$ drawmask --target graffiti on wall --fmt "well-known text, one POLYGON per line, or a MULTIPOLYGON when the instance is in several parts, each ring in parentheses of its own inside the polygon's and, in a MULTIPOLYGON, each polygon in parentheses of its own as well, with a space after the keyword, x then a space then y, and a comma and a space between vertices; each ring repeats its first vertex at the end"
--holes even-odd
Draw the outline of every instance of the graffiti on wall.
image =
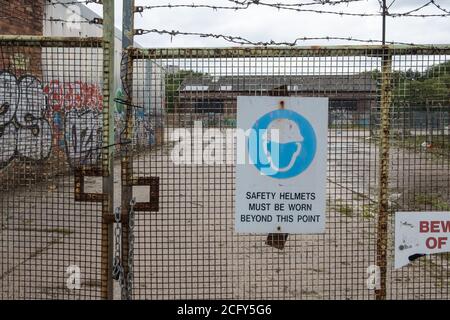
MULTIPOLYGON (((141 147, 150 146, 155 144, 155 136, 151 120, 155 118, 149 114, 150 105, 143 103, 144 105, 138 108, 134 108, 132 120, 133 122, 132 140, 134 146, 141 147)), ((114 120, 115 124, 115 141, 120 142, 122 138, 121 135, 124 134, 125 124, 125 110, 123 101, 124 101, 126 97, 123 88, 118 88, 116 92, 114 120)), ((116 147, 116 151, 120 151, 120 143, 118 143, 116 147)))
POLYGON ((74 109, 78 110, 83 109, 94 109, 98 111, 102 111, 103 97, 101 87, 97 84, 91 84, 80 81, 70 82, 62 82, 58 80, 52 80, 44 86, 44 93, 48 96, 49 104, 53 112, 62 110, 67 111, 74 109))
POLYGON ((134 112, 133 135, 132 139, 134 144, 139 147, 150 145, 154 144, 154 135, 152 127, 150 122, 151 118, 149 114, 145 112, 142 107, 134 112))
POLYGON ((86 83, 80 81, 72 82, 61 82, 57 80, 52 80, 44 87, 44 91, 48 97, 50 107, 52 114, 52 118, 54 137, 53 138, 54 144, 60 148, 64 148, 69 162, 71 166, 94 165, 99 161, 101 152, 102 134, 101 130, 102 120, 102 113, 103 100, 102 91, 99 85, 86 83))
MULTIPOLYGON (((52 80, 44 84, 35 76, 27 75, 18 77, 8 71, 0 71, 0 170, 4 168, 15 159, 22 159, 30 161, 46 160, 53 152, 60 154, 73 167, 96 164, 100 161, 102 142, 102 116, 103 98, 101 86, 80 81, 68 82, 52 80)), ((135 110, 133 120, 133 143, 137 146, 149 146, 155 143, 154 123, 151 122, 152 117, 149 111, 150 107, 146 106, 135 110)), ((120 147, 120 134, 123 130, 124 120, 124 106, 116 104, 115 117, 115 132, 118 143, 116 148, 120 147)), ((124 96, 120 89, 116 92, 119 97, 124 96)))
POLYGON ((96 165, 100 159, 102 138, 101 123, 101 113, 91 110, 78 110, 74 109, 66 113, 65 120, 64 140, 66 148, 67 156, 71 165, 74 167, 85 165, 96 165))
POLYGON ((22 158, 33 161, 43 160, 49 156, 51 149, 52 137, 51 126, 46 118, 47 106, 47 100, 42 88, 40 80, 33 76, 28 75, 18 78, 14 75, 8 72, 0 72, 0 168, 5 168, 14 158, 22 158))
POLYGON ((101 152, 102 135, 101 131, 103 98, 101 88, 96 84, 89 84, 78 81, 71 83, 61 83, 57 80, 53 80, 44 86, 36 76, 27 75, 18 78, 13 74, 4 70, 0 75, 0 169, 5 167, 16 158, 34 161, 47 159, 51 152, 52 146, 64 151, 70 166, 95 164, 99 160, 101 152))

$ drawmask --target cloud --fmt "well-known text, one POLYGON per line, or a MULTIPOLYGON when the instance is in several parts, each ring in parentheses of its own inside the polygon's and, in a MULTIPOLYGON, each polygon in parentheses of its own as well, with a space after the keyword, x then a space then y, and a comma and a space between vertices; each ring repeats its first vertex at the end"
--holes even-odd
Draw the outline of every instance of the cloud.
MULTIPOLYGON (((348 37, 377 40, 381 39, 381 17, 344 17, 326 14, 302 13, 257 6, 251 6, 248 10, 232 11, 204 9, 159 9, 145 10, 143 14, 135 14, 135 27, 145 29, 160 29, 219 34, 236 35, 256 41, 283 41, 290 42, 299 37, 348 37)), ((405 17, 405 18, 387 18, 387 40, 411 43, 449 43, 448 30, 450 30, 450 17, 421 18, 405 17)), ((166 35, 149 34, 136 37, 136 41, 144 47, 182 47, 227 46, 232 45, 224 40, 186 36, 177 36, 172 38, 166 35)), ((377 0, 364 0, 348 4, 332 6, 315 6, 316 9, 337 11, 375 13, 379 12, 379 5, 377 0)), ((226 0, 154 0, 150 2, 143 0, 136 0, 136 5, 191 4, 211 4, 227 6, 235 6, 226 0)), ((390 8, 390 12, 404 12, 418 7, 429 1, 426 0, 396 0, 390 8)), ((322 45, 343 44, 352 44, 344 41, 328 41, 324 40, 302 43, 307 45, 316 44, 322 45)), ((116 4, 116 25, 121 26, 122 1, 118 0, 116 4)), ((417 13, 443 13, 436 8, 430 6, 417 13)), ((282 0, 286 3, 299 3, 299 0, 282 0)), ((275 3, 280 1, 264 0, 275 3)), ((391 0, 386 1, 390 4, 391 0)))

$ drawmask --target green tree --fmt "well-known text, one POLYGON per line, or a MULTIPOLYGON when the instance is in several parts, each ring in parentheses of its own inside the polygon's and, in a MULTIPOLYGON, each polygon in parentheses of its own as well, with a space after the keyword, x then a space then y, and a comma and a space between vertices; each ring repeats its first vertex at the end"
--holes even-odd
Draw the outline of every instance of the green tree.
POLYGON ((173 73, 167 74, 165 80, 165 84, 166 104, 167 112, 174 112, 176 102, 179 98, 180 88, 183 82, 186 78, 190 78, 194 77, 199 78, 208 75, 203 73, 197 72, 190 70, 180 70, 173 73))
POLYGON ((394 94, 394 105, 403 105, 426 108, 431 107, 440 107, 450 105, 450 61, 446 62, 429 67, 425 72, 421 73, 410 69, 405 72, 398 71, 393 74, 394 94))

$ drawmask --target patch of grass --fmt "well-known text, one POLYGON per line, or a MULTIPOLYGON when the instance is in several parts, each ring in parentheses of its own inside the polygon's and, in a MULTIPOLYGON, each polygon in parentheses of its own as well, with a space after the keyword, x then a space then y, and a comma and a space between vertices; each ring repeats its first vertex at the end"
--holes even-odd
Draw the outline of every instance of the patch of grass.
POLYGON ((376 213, 376 209, 377 209, 375 205, 371 204, 366 204, 362 206, 362 217, 366 219, 370 219, 374 218, 376 213))
POLYGON ((90 287, 101 287, 101 283, 100 281, 88 279, 89 280, 84 281, 82 284, 82 285, 90 287))
POLYGON ((301 291, 301 295, 312 297, 320 298, 321 296, 317 291, 313 290, 302 289, 301 291))
POLYGON ((62 228, 50 228, 43 231, 47 232, 56 233, 64 235, 69 235, 73 233, 74 232, 68 229, 62 228))
MULTIPOLYGON (((431 156, 430 160, 434 160, 441 161, 450 160, 450 140, 449 135, 432 135, 431 138, 426 136, 396 136, 390 135, 390 146, 398 148, 407 150, 421 154, 427 154, 431 156), (431 141, 432 145, 431 148, 424 148, 421 144, 425 141, 431 141)), ((370 141, 379 147, 380 143, 380 138, 377 136, 371 136, 370 141)), ((364 139, 361 138, 360 141, 364 142, 364 139)))
POLYGON ((343 205, 338 205, 336 209, 337 211, 343 215, 348 216, 352 216, 353 214, 353 210, 352 206, 345 204, 343 205))
POLYGON ((392 137, 391 141, 394 146, 430 153, 437 156, 441 157, 450 158, 450 140, 448 135, 431 135, 429 136, 407 136, 396 138, 392 137), (424 141, 431 142, 431 148, 425 148, 421 145, 424 141))
POLYGON ((435 261, 431 260, 431 257, 427 257, 429 258, 423 261, 424 265, 424 266, 434 280, 434 284, 438 287, 442 287, 447 278, 445 273, 439 265, 435 261))
POLYGON ((323 270, 319 268, 309 268, 307 269, 313 271, 311 272, 319 273, 323 272, 323 270))
POLYGON ((358 193, 353 193, 352 196, 352 200, 366 200, 364 199, 368 198, 363 195, 358 193))
POLYGON ((26 225, 32 225, 33 222, 32 219, 23 219, 23 224, 26 225))
POLYGON ((450 211, 450 204, 442 199, 439 195, 421 194, 419 194, 414 197, 414 204, 420 206, 432 207, 434 209, 432 210, 450 211))
POLYGON ((344 123, 340 124, 333 124, 329 125, 330 130, 331 129, 342 130, 350 130, 355 129, 364 130, 368 130, 371 128, 367 125, 361 124, 355 124, 349 123, 347 124, 344 123))

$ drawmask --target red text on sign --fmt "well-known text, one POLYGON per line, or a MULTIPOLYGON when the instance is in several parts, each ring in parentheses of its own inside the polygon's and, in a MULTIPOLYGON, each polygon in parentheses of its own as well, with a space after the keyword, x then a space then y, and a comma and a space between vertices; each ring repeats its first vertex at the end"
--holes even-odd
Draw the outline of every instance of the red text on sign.
POLYGON ((429 237, 426 241, 426 247, 429 249, 441 249, 447 242, 448 237, 429 237))
POLYGON ((420 233, 426 233, 430 232, 433 233, 446 232, 450 232, 450 220, 446 221, 420 221, 419 227, 420 231, 420 233))

